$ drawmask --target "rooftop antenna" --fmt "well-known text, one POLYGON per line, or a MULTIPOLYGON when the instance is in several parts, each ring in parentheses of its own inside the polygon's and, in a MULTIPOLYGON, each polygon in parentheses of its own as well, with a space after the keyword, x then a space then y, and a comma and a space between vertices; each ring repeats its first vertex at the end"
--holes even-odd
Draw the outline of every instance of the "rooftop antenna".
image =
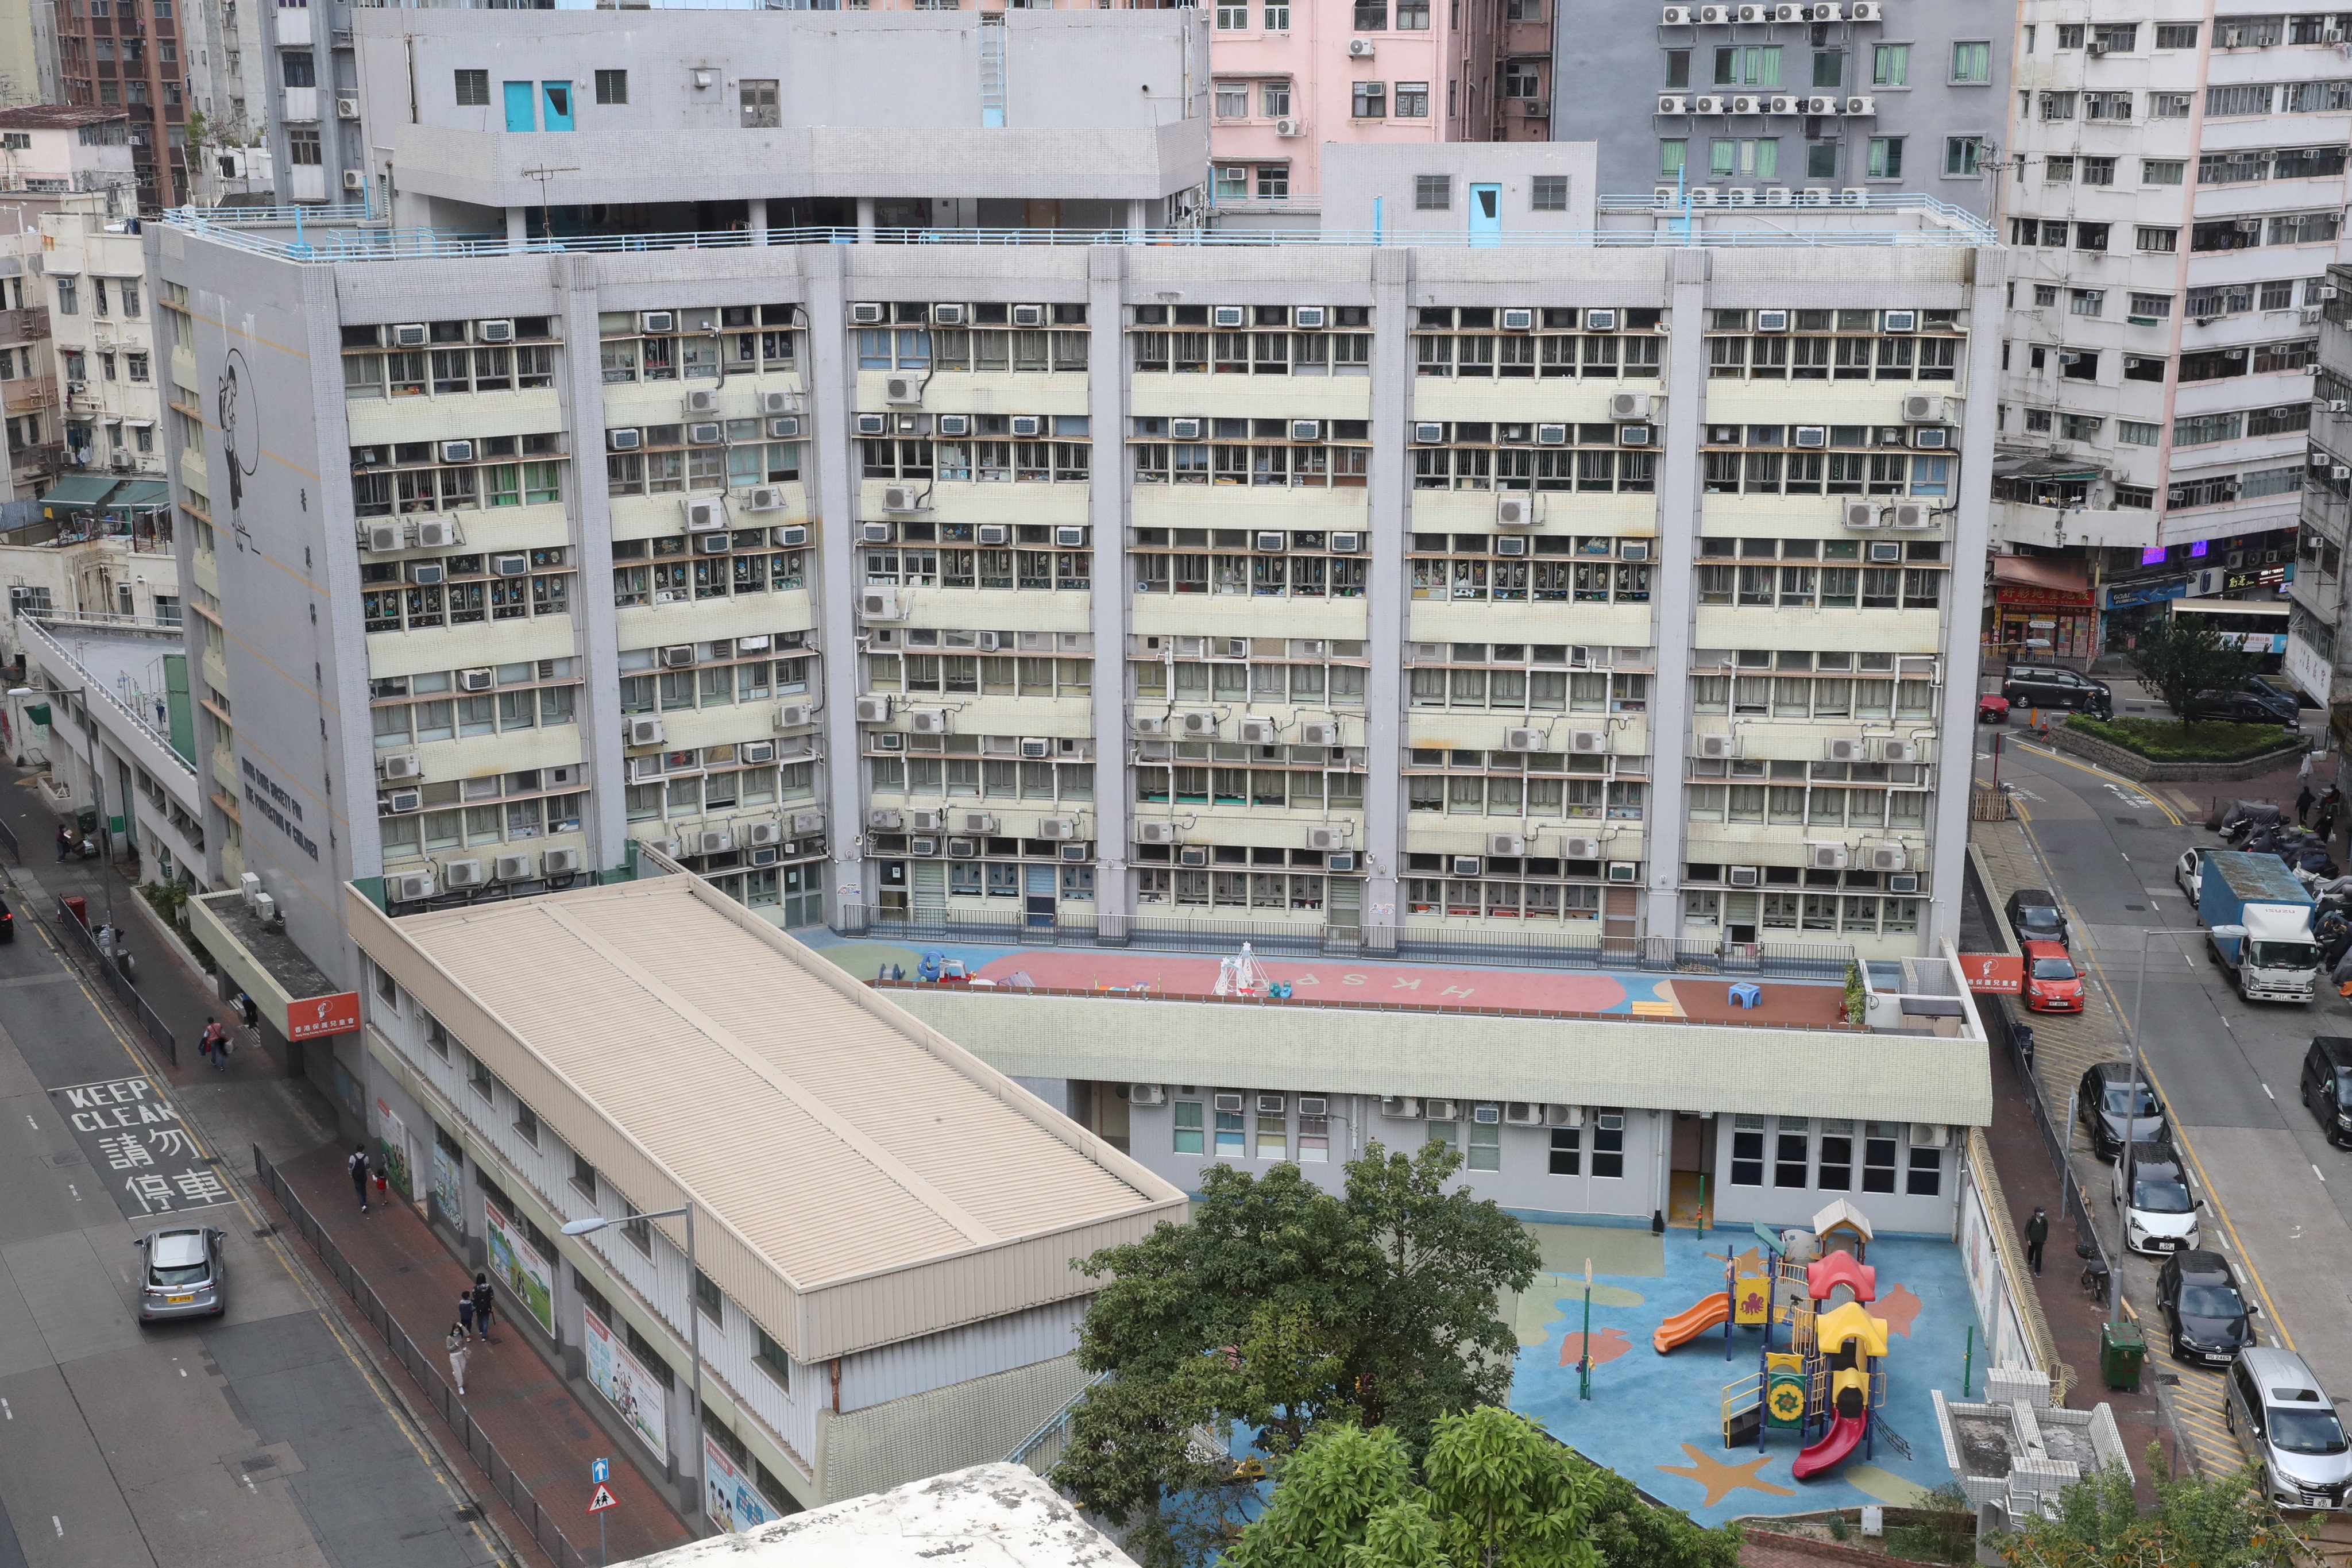
POLYGON ((549 191, 549 183, 558 174, 582 172, 578 167, 561 167, 543 166, 519 171, 524 177, 533 179, 541 184, 542 205, 542 228, 548 238, 552 239, 549 191))

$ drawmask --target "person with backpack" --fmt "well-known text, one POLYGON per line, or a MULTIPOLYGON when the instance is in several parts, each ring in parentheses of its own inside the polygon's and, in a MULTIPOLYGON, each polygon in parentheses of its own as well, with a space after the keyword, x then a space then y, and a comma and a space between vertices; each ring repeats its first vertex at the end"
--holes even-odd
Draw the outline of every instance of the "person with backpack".
POLYGON ((470 1296, 473 1305, 476 1331, 484 1342, 492 1342, 489 1330, 495 1308, 495 1292, 485 1272, 478 1272, 470 1296))
POLYGON ((208 1016, 200 1048, 205 1057, 213 1063, 216 1070, 225 1071, 229 1049, 227 1031, 215 1018, 208 1016))
POLYGON ((457 1305, 457 1328, 460 1332, 470 1337, 474 1333, 475 1313, 474 1299, 471 1290, 461 1290, 457 1305))
POLYGON ((347 1162, 347 1167, 358 1201, 361 1214, 369 1212, 369 1159, 363 1143, 357 1146, 353 1153, 347 1162))

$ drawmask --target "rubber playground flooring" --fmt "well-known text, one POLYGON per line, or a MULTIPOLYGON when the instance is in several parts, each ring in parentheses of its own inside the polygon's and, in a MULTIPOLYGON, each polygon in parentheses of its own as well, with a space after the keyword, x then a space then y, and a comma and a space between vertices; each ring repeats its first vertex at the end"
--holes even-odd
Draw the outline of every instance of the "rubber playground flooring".
MULTIPOLYGON (((1889 1237, 1872 1244, 1866 1260, 1876 1267, 1880 1300, 1868 1310, 1889 1323, 1885 1422, 1911 1446, 1908 1461, 1882 1441, 1830 1474, 1800 1483, 1790 1473, 1801 1445, 1794 1432, 1769 1431, 1762 1447, 1724 1447, 1720 1413, 1725 1385, 1758 1371, 1761 1330, 1733 1329, 1727 1362, 1723 1329, 1713 1329, 1662 1357, 1652 1349, 1652 1331, 1722 1286, 1726 1244, 1745 1258, 1740 1272, 1760 1272, 1752 1232, 1671 1230, 1664 1237, 1622 1227, 1530 1225, 1543 1251, 1545 1272, 1517 1304, 1519 1353, 1510 1405, 1591 1458, 1625 1475, 1637 1488, 1710 1525, 1747 1515, 1793 1514, 1875 1502, 1901 1506, 1950 1478, 1933 1416, 1931 1387, 1957 1399, 1974 1314, 1957 1247, 1943 1242, 1889 1237), (1577 1397, 1583 1311, 1583 1266, 1592 1259, 1592 1398, 1577 1397)), ((1970 1386, 1981 1394, 1983 1336, 1979 1329, 1970 1386)))
MULTIPOLYGON (((1275 956, 1257 960, 1268 978, 1291 983, 1296 999, 1395 1006, 1487 1007, 1653 1016, 1693 1021, 1821 1025, 1843 1019, 1845 995, 1842 985, 1764 979, 1758 1006, 1740 1008, 1728 998, 1729 981, 1702 977, 1595 971, 1561 971, 1275 956)), ((815 931, 793 934, 860 979, 873 979, 884 965, 896 964, 911 980, 925 950, 964 961, 972 975, 1003 983, 1025 973, 1033 985, 1060 990, 1143 990, 1168 995, 1211 995, 1219 973, 1219 958, 1209 954, 1067 948, 1027 949, 946 942, 917 947, 884 942, 839 938, 815 931)))

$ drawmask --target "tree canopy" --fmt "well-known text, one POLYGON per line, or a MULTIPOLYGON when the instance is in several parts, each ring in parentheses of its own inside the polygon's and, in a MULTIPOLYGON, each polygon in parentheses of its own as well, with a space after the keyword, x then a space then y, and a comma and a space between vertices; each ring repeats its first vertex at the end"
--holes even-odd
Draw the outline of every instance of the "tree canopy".
POLYGON ((2208 616, 2168 616, 2154 620, 2141 631, 2128 657, 2136 672, 2176 717, 2185 718, 2189 700, 2201 691, 2231 689, 2254 667, 2250 655, 2224 646, 2208 616))
POLYGON ((1256 1433, 1262 1465, 1279 1471, 1318 1425, 1335 1418, 1381 1427, 1410 1455, 1426 1447, 1440 1416, 1502 1402, 1509 1386, 1517 1337, 1496 1313, 1497 1296, 1531 1284, 1540 1259, 1531 1237, 1493 1204, 1448 1186, 1461 1156, 1435 1142, 1410 1154, 1373 1144, 1346 1166, 1343 1193, 1324 1193, 1295 1164, 1276 1164, 1262 1176, 1217 1165, 1206 1171, 1189 1224, 1161 1226, 1141 1242, 1099 1251, 1081 1267, 1104 1282, 1082 1327, 1079 1357, 1089 1371, 1115 1373, 1079 1405, 1055 1483, 1126 1531, 1129 1549, 1155 1568, 1187 1561, 1227 1535, 1244 1500, 1221 1435, 1229 1422, 1256 1433))
POLYGON ((1465 1413, 1439 1416, 1417 1471, 1403 1439, 1391 1430, 1331 1420, 1312 1431, 1286 1468, 1263 1515, 1247 1527, 1224 1558, 1230 1568, 1733 1568, 1739 1542, 1734 1531, 1702 1530, 1682 1515, 1643 1504, 1622 1478, 1587 1464, 1520 1415, 1485 1405, 1465 1413))

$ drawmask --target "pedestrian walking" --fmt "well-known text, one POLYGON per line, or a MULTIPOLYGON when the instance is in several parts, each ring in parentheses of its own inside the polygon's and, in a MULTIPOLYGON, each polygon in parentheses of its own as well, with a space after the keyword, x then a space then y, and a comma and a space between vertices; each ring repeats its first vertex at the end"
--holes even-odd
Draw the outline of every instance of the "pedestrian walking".
POLYGON ((491 1338, 489 1331, 496 1304, 494 1289, 485 1272, 478 1272, 470 1296, 475 1310, 475 1326, 478 1335, 484 1342, 490 1342, 491 1338))
POLYGON ((228 1041, 226 1028, 214 1017, 208 1016, 200 1048, 206 1059, 212 1062, 216 1070, 225 1071, 228 1052, 228 1041))
POLYGON ((2306 749, 2298 766, 2297 778, 2299 786, 2307 787, 2311 783, 2315 763, 2315 753, 2306 749))
POLYGON ((347 1163, 347 1167, 358 1201, 361 1213, 365 1214, 369 1210, 368 1194, 369 1163, 364 1143, 357 1146, 347 1163))
POLYGON ((2323 794, 2318 803, 2315 830, 2324 846, 2331 841, 2335 826, 2342 807, 2342 796, 2339 789, 2332 784, 2323 794))
POLYGON ((61 864, 66 860, 72 847, 73 841, 69 829, 63 824, 59 824, 55 841, 57 861, 61 864))
POLYGON ((461 1324, 453 1324, 445 1340, 445 1348, 457 1391, 462 1397, 466 1392, 465 1383, 467 1369, 470 1357, 470 1350, 466 1327, 461 1324))
POLYGON ((470 1290, 462 1290, 458 1299, 457 1316, 459 1331, 469 1335, 473 1334, 475 1321, 475 1307, 473 1295, 470 1290))
POLYGON ((2049 1224, 2044 1208, 2037 1205, 2024 1226, 2023 1233, 2027 1247, 2029 1266, 2036 1277, 2042 1275, 2043 1252, 2049 1231, 2049 1224))
POLYGON ((2306 826, 2311 807, 2315 803, 2315 797, 2307 780, 2302 784, 2294 802, 2295 816, 2298 826, 2306 826))

